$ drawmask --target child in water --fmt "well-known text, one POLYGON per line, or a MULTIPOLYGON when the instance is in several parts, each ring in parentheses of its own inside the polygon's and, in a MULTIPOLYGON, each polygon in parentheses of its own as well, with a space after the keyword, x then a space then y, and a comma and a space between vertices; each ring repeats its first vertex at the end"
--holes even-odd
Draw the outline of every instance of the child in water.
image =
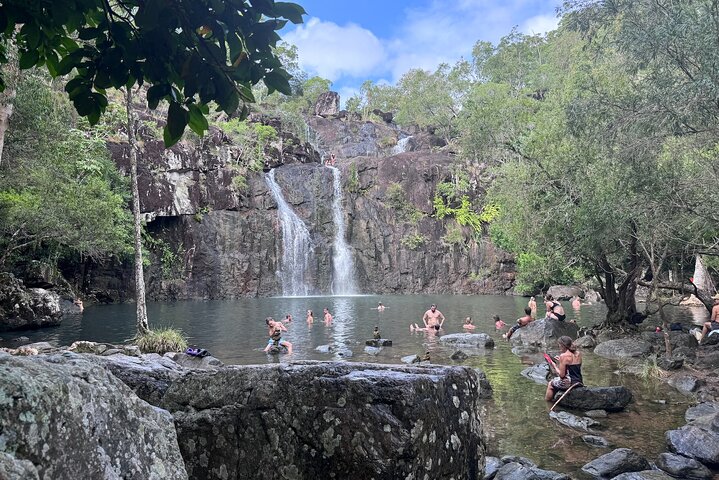
POLYGON ((475 329, 475 325, 473 325, 473 321, 472 321, 471 317, 466 317, 463 327, 465 329, 469 330, 473 330, 475 329))
POLYGON ((503 321, 502 321, 498 315, 494 315, 493 318, 493 319, 495 322, 495 327, 497 330, 501 330, 502 328, 506 327, 506 323, 503 321))

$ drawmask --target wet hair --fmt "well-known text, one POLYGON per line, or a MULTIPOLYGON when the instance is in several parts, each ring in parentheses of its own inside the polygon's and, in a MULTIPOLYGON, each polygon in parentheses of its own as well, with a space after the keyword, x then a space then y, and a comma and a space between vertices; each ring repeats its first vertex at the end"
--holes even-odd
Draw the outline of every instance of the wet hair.
POLYGON ((469 317, 466 317, 465 322, 469 321, 471 324, 472 319, 471 316, 467 316, 469 317))
POLYGON ((545 300, 552 301, 554 300, 554 297, 550 294, 548 294, 545 296, 545 300))
POLYGON ((266 325, 268 325, 269 327, 270 322, 274 321, 274 318, 272 317, 267 317, 265 320, 266 325))
POLYGON ((573 340, 568 336, 563 336, 558 339, 558 343, 562 346, 563 346, 568 350, 573 353, 575 353, 577 349, 573 344, 573 340))
POLYGON ((530 300, 535 300, 535 298, 536 297, 532 296, 531 295, 530 300))
POLYGON ((431 304, 430 308, 433 307, 437 308, 436 307, 436 304, 431 304))
POLYGON ((532 311, 530 307, 525 307, 524 310, 525 314, 530 315, 531 315, 532 311))
POLYGON ((308 309, 308 311, 307 311, 309 315, 313 315, 313 311, 308 309))
POLYGON ((500 315, 494 315, 492 318, 494 322, 499 321, 501 320, 499 316, 500 315))

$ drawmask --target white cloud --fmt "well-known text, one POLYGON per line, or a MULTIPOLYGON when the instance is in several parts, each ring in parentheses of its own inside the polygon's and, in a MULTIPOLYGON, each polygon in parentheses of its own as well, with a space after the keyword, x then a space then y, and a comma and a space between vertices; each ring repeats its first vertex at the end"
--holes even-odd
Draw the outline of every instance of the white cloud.
POLYGON ((545 34, 550 31, 554 30, 558 27, 559 19, 556 15, 547 14, 545 15, 539 15, 529 18, 524 22, 521 31, 527 34, 545 34))
POLYGON ((298 47, 300 65, 312 73, 333 81, 345 75, 353 77, 366 77, 372 75, 385 60, 385 50, 381 42, 371 31, 354 24, 340 26, 332 22, 326 22, 312 17, 307 23, 290 32, 284 36, 284 40, 298 47))

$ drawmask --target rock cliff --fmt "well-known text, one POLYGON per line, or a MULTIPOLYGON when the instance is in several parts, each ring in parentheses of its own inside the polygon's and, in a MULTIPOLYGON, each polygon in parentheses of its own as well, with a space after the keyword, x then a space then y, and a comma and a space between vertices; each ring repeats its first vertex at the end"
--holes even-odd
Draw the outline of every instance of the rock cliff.
MULTIPOLYGON (((334 197, 332 170, 322 165, 321 159, 335 153, 342 180, 342 212, 347 228, 346 238, 355 266, 355 281, 361 293, 510 293, 514 283, 514 259, 495 248, 487 238, 477 238, 469 229, 456 227, 454 220, 433 218, 433 201, 438 183, 451 180, 455 156, 435 149, 442 142, 426 131, 410 134, 391 123, 363 122, 345 112, 335 115, 308 118, 307 143, 285 130, 278 120, 256 116, 255 121, 272 126, 279 132, 279 141, 265 148, 264 171, 246 171, 239 187, 237 160, 243 153, 242 146, 234 144, 217 129, 200 141, 185 141, 166 151, 158 140, 146 137, 142 144, 140 175, 141 208, 149 222, 147 229, 156 241, 149 245, 153 264, 146 270, 148 294, 154 299, 228 298, 282 294, 282 285, 278 273, 284 249, 276 202, 264 177, 269 168, 275 168, 275 178, 287 202, 309 230, 312 252, 305 269, 314 294, 331 293, 335 227, 332 208, 334 197), (448 241, 449 229, 456 235, 448 241)), ((95 267, 86 272, 85 289, 102 301, 124 300, 133 289, 129 269, 118 272, 116 266, 95 267)), ((122 171, 127 171, 127 145, 111 144, 112 154, 122 171)))

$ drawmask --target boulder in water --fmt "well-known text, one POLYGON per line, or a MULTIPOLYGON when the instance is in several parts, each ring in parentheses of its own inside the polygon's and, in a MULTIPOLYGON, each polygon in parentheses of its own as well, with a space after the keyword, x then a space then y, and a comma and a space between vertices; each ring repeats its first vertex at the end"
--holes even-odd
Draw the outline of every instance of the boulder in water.
MULTIPOLYGON (((575 387, 564 396, 559 405, 563 407, 581 410, 605 410, 611 412, 622 411, 632 400, 632 395, 630 390, 623 386, 611 386, 609 387, 575 387)), ((555 401, 559 399, 564 392, 560 391, 555 396, 555 401)))
MULTIPOLYGON (((711 417, 712 423, 708 424, 704 422, 686 425, 676 430, 669 430, 665 435, 669 449, 673 452, 699 461, 705 464, 712 465, 719 465, 719 413, 711 417)), ((706 416, 704 419, 708 420, 706 416)))
POLYGON ((594 435, 583 435, 582 440, 587 444, 596 447, 607 448, 612 445, 603 437, 594 435))
POLYGON ((473 334, 471 333, 457 333, 440 336, 439 340, 440 344, 453 347, 472 348, 494 348, 494 340, 488 335, 484 333, 473 334))
POLYGON ((583 348, 594 348, 597 344, 597 340, 593 336, 589 335, 584 335, 575 340, 573 343, 576 347, 583 348))
POLYGON ((179 449, 172 416, 140 399, 123 383, 104 369, 77 354, 67 352, 61 355, 21 357, 0 354, 0 390, 9 399, 0 410, 0 423, 3 427, 3 448, 6 454, 0 460, 0 473, 8 465, 16 470, 20 470, 24 477, 0 476, 6 478, 76 478, 79 473, 85 478, 187 479, 187 475, 179 449), (37 472, 35 477, 28 461, 37 472), (7 454, 15 459, 9 460, 7 454))
POLYGON ((550 372, 549 365, 546 363, 531 366, 521 371, 521 375, 535 382, 536 383, 546 385, 547 383, 550 372))
POLYGON ((711 416, 712 417, 719 412, 719 403, 709 402, 704 402, 688 408, 685 413, 685 420, 689 423, 702 418, 711 416))
POLYGON ((529 466, 514 462, 510 462, 504 464, 496 473, 494 477, 495 480, 568 480, 571 478, 568 475, 541 469, 535 466, 529 466))
POLYGON ((513 346, 518 345, 523 345, 555 348, 558 340, 561 336, 568 336, 574 339, 577 337, 578 328, 576 324, 564 321, 558 321, 550 319, 541 319, 531 323, 524 327, 518 329, 511 337, 510 341, 513 346))
POLYGON ((626 472, 637 472, 650 469, 650 465, 648 461, 633 450, 626 448, 620 448, 601 456, 583 466, 582 471, 596 478, 612 478, 626 472))
POLYGON ((469 356, 461 350, 456 350, 450 357, 452 360, 457 361, 461 361, 466 360, 469 356))
POLYGON ((687 394, 694 392, 701 384, 700 380, 690 375, 675 375, 668 380, 669 384, 681 392, 687 394))
POLYGON ((420 359, 418 355, 409 355, 401 358, 401 361, 406 364, 411 364, 420 363, 420 359))
POLYGON ((382 347, 377 347, 367 346, 364 348, 364 352, 370 355, 375 356, 379 354, 382 350, 382 347))
POLYGON ((643 470, 645 471, 633 472, 629 472, 623 473, 613 478, 612 480, 673 480, 673 477, 669 476, 664 472, 660 470, 643 470))
POLYGON ((652 349, 651 344, 639 339, 624 338, 624 339, 609 340, 601 343, 594 349, 594 353, 605 358, 614 359, 643 357, 648 355, 652 349))
POLYGON ((365 345, 373 347, 377 347, 392 346, 392 340, 379 338, 381 339, 374 339, 366 340, 365 345))
POLYGON ((564 411, 555 412, 557 411, 552 411, 549 415, 551 418, 562 424, 571 428, 589 432, 592 427, 599 426, 599 422, 589 417, 580 417, 564 411))
POLYGON ((60 306, 60 296, 53 292, 40 288, 26 288, 20 280, 8 273, 0 273, 0 326, 9 329, 27 329, 54 326, 61 324, 62 314, 60 306))
POLYGON ((712 479, 712 472, 703 464, 695 460, 683 456, 670 453, 663 453, 659 455, 656 463, 657 467, 668 473, 673 477, 678 478, 697 480, 708 479, 712 479))
POLYGON ((210 355, 200 357, 188 355, 184 353, 168 352, 164 356, 172 360, 181 366, 192 369, 215 369, 223 366, 224 364, 218 359, 210 355))
POLYGON ((554 285, 549 288, 546 295, 552 295, 555 300, 560 301, 566 301, 570 299, 575 296, 582 298, 584 297, 584 290, 580 287, 576 286, 558 285, 554 285))

